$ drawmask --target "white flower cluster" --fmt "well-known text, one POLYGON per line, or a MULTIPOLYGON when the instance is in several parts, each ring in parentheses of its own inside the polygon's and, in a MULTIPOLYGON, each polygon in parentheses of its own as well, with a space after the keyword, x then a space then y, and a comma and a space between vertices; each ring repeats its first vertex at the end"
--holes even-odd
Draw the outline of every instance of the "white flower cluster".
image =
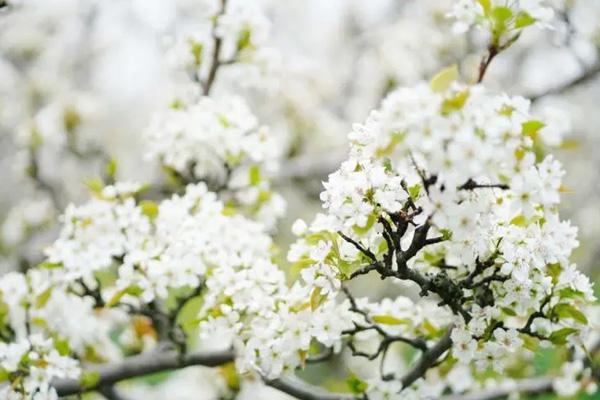
POLYGON ((80 372, 77 361, 71 358, 62 355, 55 349, 52 339, 47 339, 39 335, 32 335, 12 343, 0 343, 0 369, 1 373, 0 396, 4 399, 19 400, 23 399, 46 400, 58 399, 56 392, 50 385, 51 380, 55 378, 63 378, 78 379, 80 372))
POLYGON ((248 74, 255 74, 251 70, 264 62, 264 43, 268 30, 268 22, 257 4, 235 1, 227 2, 225 8, 221 10, 219 1, 208 2, 205 19, 198 22, 198 32, 182 34, 166 56, 176 71, 186 71, 184 88, 195 87, 190 95, 177 96, 168 110, 156 114, 147 129, 148 155, 158 160, 178 177, 187 182, 208 181, 212 190, 219 192, 220 199, 232 206, 240 208, 245 214, 270 226, 283 214, 285 207, 284 199, 270 189, 270 177, 276 172, 282 149, 267 127, 261 125, 244 99, 238 95, 230 95, 231 88, 224 84, 229 90, 215 90, 225 73, 232 69, 242 68, 244 77, 232 81, 245 81, 248 74), (194 94, 200 91, 206 95, 200 96, 194 94), (208 94, 212 91, 218 95, 208 94))
POLYGON ((206 185, 202 184, 188 186, 183 196, 175 196, 159 205, 150 201, 136 202, 134 194, 139 188, 139 184, 121 184, 105 187, 99 197, 80 207, 70 206, 65 213, 63 229, 58 240, 47 249, 48 262, 61 266, 64 273, 63 279, 70 283, 81 279, 94 286, 94 272, 107 269, 114 265, 118 267, 117 296, 131 295, 140 296, 145 303, 157 298, 165 299, 170 289, 199 286, 205 274, 212 267, 242 262, 253 263, 256 257, 267 257, 270 243, 268 237, 262 234, 260 225, 248 221, 239 216, 225 216, 226 210, 213 193, 207 191, 206 185))
POLYGON ((125 184, 121 183, 114 186, 108 186, 103 189, 100 196, 81 206, 69 205, 61 218, 63 225, 58 239, 46 249, 46 254, 50 263, 60 265, 65 278, 69 283, 81 278, 93 283, 93 274, 97 271, 110 267, 115 259, 142 246, 151 230, 150 220, 144 214, 142 209, 136 205, 133 195, 141 187, 136 184, 125 184))
POLYGON ((0 279, 0 306, 5 312, 0 320, 0 333, 4 340, 14 338, 18 339, 26 337, 30 334, 38 334, 53 337, 73 353, 83 358, 88 354, 88 350, 94 348, 109 352, 111 348, 108 335, 111 324, 94 311, 95 304, 91 297, 83 297, 69 290, 63 285, 56 284, 62 281, 62 271, 58 271, 55 265, 43 264, 41 268, 32 268, 24 274, 14 272, 3 275, 0 279))
POLYGON ((218 337, 232 337, 233 343, 239 354, 237 362, 238 369, 243 372, 257 371, 262 375, 270 379, 275 378, 285 373, 290 373, 305 363, 310 356, 311 345, 317 345, 337 351, 341 348, 342 331, 351 328, 352 315, 348 310, 347 302, 337 304, 334 299, 324 295, 310 286, 298 282, 290 288, 286 286, 283 273, 267 260, 260 264, 249 265, 236 271, 217 269, 207 280, 208 294, 200 315, 203 321, 200 326, 204 336, 221 335, 218 337))
MULTIPOLYGON (((341 346, 342 332, 352 326, 352 315, 349 311, 349 302, 337 303, 335 299, 336 292, 324 288, 327 284, 320 287, 314 285, 312 281, 306 282, 298 280, 290 288, 286 283, 284 273, 266 257, 261 261, 239 263, 234 266, 216 268, 209 273, 206 283, 208 290, 200 313, 201 323, 201 331, 205 337, 230 337, 240 356, 237 361, 240 371, 259 371, 263 376, 274 378, 286 373, 292 372, 309 358, 312 346, 316 344, 337 351, 341 346)), ((261 236, 254 235, 252 241, 261 236)))
POLYGON ((285 205, 281 196, 270 190, 269 175, 273 173, 277 165, 278 150, 274 139, 267 128, 259 125, 257 118, 253 115, 242 98, 234 96, 217 99, 203 97, 193 104, 178 106, 155 116, 147 131, 149 155, 160 159, 162 163, 184 176, 191 174, 190 179, 194 181, 204 179, 228 190, 222 197, 225 201, 230 200, 258 219, 270 225, 283 213, 285 205))
POLYGON ((502 0, 459 0, 455 4, 450 14, 456 21, 454 28, 456 32, 464 32, 471 26, 477 25, 489 27, 496 36, 506 31, 519 30, 529 25, 536 24, 543 26, 549 26, 555 14, 552 1, 544 0, 518 0, 509 2, 502 0))
POLYGON ((63 273, 58 281, 74 284, 82 280, 92 287, 96 285, 94 273, 117 266, 116 286, 102 289, 108 304, 128 303, 134 305, 147 304, 156 300, 165 301, 174 289, 207 287, 202 293, 203 305, 200 311, 201 329, 205 336, 217 333, 226 341, 231 341, 239 351, 238 366, 243 371, 256 371, 273 378, 304 363, 314 339, 326 347, 340 347, 341 332, 349 327, 351 316, 345 303, 337 305, 334 299, 308 285, 298 283, 288 288, 284 274, 272 261, 272 240, 263 231, 262 225, 235 214, 218 200, 215 193, 208 191, 204 183, 195 185, 189 185, 182 196, 176 195, 162 203, 136 202, 133 193, 138 187, 127 183, 103 188, 99 197, 80 207, 71 206, 66 212, 61 236, 48 250, 48 262, 63 273))
MULTIPOLYGON (((585 306, 594 299, 591 283, 568 259, 577 244, 575 227, 559 219, 557 210, 563 172, 560 163, 551 156, 543 156, 547 132, 551 132, 549 143, 555 144, 557 129, 533 117, 529 111, 529 101, 524 98, 490 94, 482 86, 466 86, 453 82, 451 69, 434 77, 430 85, 399 89, 388 96, 379 110, 373 112, 364 125, 356 125, 349 137, 351 142, 349 159, 327 181, 321 197, 328 214, 319 215, 308 229, 299 222, 294 226, 301 237, 287 257, 312 277, 313 286, 334 291, 336 285, 320 278, 325 276, 346 279, 377 258, 386 261, 386 255, 392 254, 387 274, 422 285, 425 279, 430 280, 425 293, 433 287, 456 316, 455 320, 453 357, 468 366, 476 365, 480 371, 490 367, 502 374, 508 358, 518 356, 525 341, 529 347, 539 339, 559 345, 578 343, 575 333, 586 330, 585 306), (390 250, 390 225, 404 231, 399 248, 390 250), (402 268, 417 272, 422 280, 403 274, 402 268), (405 267, 395 263, 398 255, 408 258, 405 267), (400 221, 411 221, 403 229, 400 221), (419 239, 425 227, 426 236, 419 239), (421 239, 421 247, 413 247, 421 239)), ((416 326, 422 316, 397 316, 391 308, 390 315, 380 318, 383 324, 406 320, 402 327, 416 326)), ((424 332, 414 329, 410 337, 424 337, 424 332)), ((401 304, 410 301, 399 296, 401 304)))
POLYGON ((236 0, 228 1, 224 10, 220 10, 220 0, 208 0, 203 6, 204 13, 194 23, 193 31, 183 31, 177 34, 172 45, 167 52, 166 57, 170 66, 177 70, 185 71, 192 79, 202 81, 208 77, 213 64, 215 51, 219 51, 217 58, 218 62, 223 63, 226 67, 240 70, 237 75, 243 86, 262 86, 265 80, 269 80, 270 69, 274 67, 278 59, 277 53, 266 44, 270 28, 270 22, 266 17, 259 2, 251 2, 236 0), (220 41, 219 48, 215 49, 216 45, 215 38, 220 41))

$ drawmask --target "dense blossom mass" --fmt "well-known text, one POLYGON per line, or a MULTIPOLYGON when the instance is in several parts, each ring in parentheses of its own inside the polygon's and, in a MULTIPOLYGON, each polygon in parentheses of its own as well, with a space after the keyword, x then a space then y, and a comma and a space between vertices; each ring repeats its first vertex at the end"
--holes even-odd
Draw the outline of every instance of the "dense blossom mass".
MULTIPOLYGON (((0 128, 11 126, 19 173, 28 177, 33 195, 10 210, 0 228, 0 257, 12 252, 11 271, 0 276, 0 397, 12 400, 54 400, 64 395, 97 390, 108 398, 119 380, 195 365, 219 366, 207 374, 152 377, 166 388, 211 380, 210 398, 235 398, 248 387, 253 399, 263 383, 302 399, 319 399, 324 389, 295 383, 297 371, 319 361, 333 381, 313 379, 335 391, 348 389, 343 399, 370 400, 458 398, 500 388, 500 395, 517 394, 537 371, 522 367, 550 351, 560 362, 544 389, 565 397, 597 390, 595 299, 593 285, 571 260, 578 245, 578 229, 559 215, 565 170, 551 151, 559 146, 572 126, 560 111, 534 108, 528 98, 490 89, 482 83, 492 60, 518 41, 528 27, 554 28, 559 18, 569 23, 568 1, 425 0, 397 8, 403 18, 360 38, 363 48, 356 64, 348 67, 342 107, 324 108, 331 99, 330 75, 311 77, 301 57, 288 57, 274 48, 269 17, 280 10, 269 1, 217 0, 175 0, 172 19, 156 2, 146 10, 139 1, 109 7, 98 1, 61 0, 57 9, 32 0, 0 2, 0 49, 0 71, 9 78, 0 84, 0 128), (100 72, 78 68, 88 56, 107 69, 121 53, 104 53, 109 42, 104 33, 119 38, 122 32, 107 28, 118 14, 128 25, 137 13, 144 23, 139 36, 152 32, 164 79, 151 112, 130 128, 144 139, 132 168, 149 180, 125 179, 99 133, 116 128, 120 104, 92 95, 96 86, 105 87, 112 79, 89 79, 100 72), (348 150, 327 179, 320 197, 321 210, 310 223, 298 218, 292 225, 293 240, 278 234, 286 209, 305 201, 292 189, 294 175, 281 170, 286 158, 328 145, 306 143, 304 136, 331 138, 347 112, 382 99, 381 104, 347 134, 348 150), (75 175, 42 167, 64 159, 80 172, 101 166, 85 183, 89 191, 85 200, 73 201, 75 175), (475 27, 484 31, 485 48, 473 49, 479 37, 460 35, 475 27), (479 62, 444 68, 474 54, 479 62), (23 107, 11 106, 5 94, 14 92, 23 107), (34 78, 43 72, 66 80, 34 78), (150 367, 135 364, 150 354, 150 367), (57 183, 70 187, 65 191, 55 189, 57 183), (22 28, 29 21, 33 34, 22 28)), ((302 177, 307 163, 297 162, 302 177)))
POLYGON ((561 221, 557 213, 563 170, 555 158, 542 154, 548 137, 552 142, 557 129, 531 116, 529 101, 523 98, 492 94, 480 86, 465 86, 452 81, 456 71, 448 69, 436 76, 429 85, 398 89, 387 97, 379 110, 373 112, 364 124, 355 126, 349 137, 351 143, 349 158, 329 179, 321 196, 328 213, 318 216, 289 254, 290 261, 309 264, 315 287, 331 290, 330 282, 319 278, 335 276, 343 280, 371 271, 418 285, 421 295, 433 294, 441 298, 441 308, 429 307, 413 316, 404 314, 398 305, 380 318, 383 324, 402 325, 408 338, 433 337, 447 329, 453 342, 452 359, 481 371, 490 367, 500 375, 524 346, 529 348, 539 340, 581 347, 581 338, 576 332, 587 333, 586 307, 594 298, 591 283, 568 259, 577 244, 576 229, 567 221, 561 221), (427 320, 427 312, 434 313, 430 320, 448 322, 424 334, 422 323, 427 320))
POLYGON ((242 97, 226 93, 209 96, 220 68, 226 69, 219 74, 229 73, 227 80, 244 82, 251 86, 261 87, 263 71, 273 64, 274 52, 264 45, 269 28, 268 22, 255 4, 241 2, 223 3, 220 7, 218 1, 211 1, 206 4, 206 14, 193 32, 180 32, 166 53, 173 74, 180 77, 168 110, 155 115, 146 132, 149 157, 159 159, 175 179, 184 182, 192 182, 201 179, 210 182, 213 190, 221 192, 224 200, 244 208, 246 213, 271 227, 285 210, 285 203, 281 196, 271 190, 270 179, 277 169, 278 160, 281 155, 276 138, 266 126, 262 126, 242 97), (254 80, 246 77, 256 75, 255 86, 250 83, 254 80))

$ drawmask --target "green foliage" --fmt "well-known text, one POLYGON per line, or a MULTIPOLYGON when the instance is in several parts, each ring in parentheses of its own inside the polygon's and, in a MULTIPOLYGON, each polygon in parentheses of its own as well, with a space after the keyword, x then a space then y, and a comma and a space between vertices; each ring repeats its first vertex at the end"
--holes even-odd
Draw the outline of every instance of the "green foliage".
POLYGON ((444 69, 434 76, 430 82, 430 86, 432 91, 440 93, 447 91, 452 83, 458 79, 459 75, 458 68, 456 65, 453 65, 444 69))

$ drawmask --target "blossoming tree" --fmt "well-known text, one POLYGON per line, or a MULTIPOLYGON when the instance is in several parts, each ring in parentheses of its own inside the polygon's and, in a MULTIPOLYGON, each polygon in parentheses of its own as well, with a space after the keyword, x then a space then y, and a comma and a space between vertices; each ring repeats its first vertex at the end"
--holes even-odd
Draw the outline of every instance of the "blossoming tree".
MULTIPOLYGON (((212 398, 233 398, 242 385, 265 385, 299 399, 489 399, 518 394, 595 392, 597 343, 593 320, 594 291, 590 280, 569 260, 577 242, 577 229, 559 215, 564 170, 551 151, 560 145, 566 126, 532 109, 530 99, 486 87, 489 66, 530 29, 551 27, 561 2, 529 1, 463 0, 452 3, 442 17, 458 36, 474 28, 488 43, 474 77, 455 65, 443 68, 427 81, 388 88, 381 104, 349 132, 347 154, 325 182, 320 198, 323 209, 309 224, 300 218, 291 227, 296 240, 281 254, 276 225, 285 214, 286 202, 277 185, 290 141, 263 121, 265 103, 286 102, 286 79, 298 78, 286 70, 282 54, 267 46, 268 21, 259 3, 230 0, 201 1, 189 29, 174 30, 164 52, 170 86, 143 133, 144 149, 133 148, 159 167, 160 173, 148 171, 148 184, 118 179, 117 164, 91 136, 82 148, 78 129, 89 121, 83 93, 73 103, 55 101, 37 111, 18 133, 29 176, 37 189, 48 195, 43 207, 61 209, 64 198, 46 179, 40 166, 42 151, 68 151, 70 156, 102 164, 103 178, 88 180, 89 199, 61 210, 58 233, 44 248, 42 260, 0 276, 0 396, 7 399, 49 399, 95 393, 110 400, 130 397, 126 381, 160 372, 199 366, 218 368, 223 385, 212 398), (329 365, 329 372, 348 386, 319 387, 300 378, 316 364, 329 365), (543 349, 552 349, 563 369, 543 376, 527 367, 543 349), (374 286, 378 280, 388 285, 383 293, 356 294, 363 280, 374 286)), ((2 3, 6 27, 36 13, 36 1, 2 3)), ((15 64, 27 62, 43 53, 11 52, 15 64)), ((169 396, 179 398, 176 386, 169 396)))

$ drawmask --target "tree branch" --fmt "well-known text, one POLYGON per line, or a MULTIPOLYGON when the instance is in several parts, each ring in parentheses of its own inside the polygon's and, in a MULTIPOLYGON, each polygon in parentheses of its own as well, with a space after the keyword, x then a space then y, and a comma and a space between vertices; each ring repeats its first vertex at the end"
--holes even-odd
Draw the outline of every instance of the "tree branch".
MULTIPOLYGON (((212 35, 214 41, 214 45, 211 64, 206 80, 203 84, 203 93, 205 96, 209 94, 216 77, 219 67, 222 65, 220 57, 222 44, 223 44, 222 38, 216 35, 216 27, 218 22, 218 18, 215 18, 212 35)), ((221 0, 221 7, 218 14, 219 16, 225 14, 227 0, 221 0)))
POLYGON ((127 358, 117 363, 91 365, 85 370, 97 373, 99 377, 98 381, 93 385, 83 386, 79 381, 62 379, 53 381, 52 385, 60 396, 73 395, 98 390, 124 380, 159 372, 173 370, 198 365, 212 367, 224 364, 233 361, 234 356, 232 351, 222 351, 193 354, 183 357, 175 351, 156 350, 127 358))
POLYGON ((441 355, 442 356, 452 346, 451 333, 454 327, 450 326, 448 330, 442 338, 432 347, 425 351, 413 369, 401 378, 402 387, 404 388, 408 387, 423 376, 431 367, 435 365, 441 355))
POLYGON ((126 400, 125 397, 118 392, 114 386, 110 385, 111 386, 104 386, 100 388, 99 388, 98 392, 104 397, 108 400, 126 400))
MULTIPOLYGON (((92 391, 97 391, 110 399, 119 398, 117 393, 112 389, 113 385, 118 382, 159 372, 175 370, 191 366, 198 366, 215 367, 230 362, 234 360, 234 353, 230 350, 201 353, 182 356, 176 351, 157 350, 130 357, 115 363, 95 365, 88 366, 86 371, 98 373, 99 379, 93 385, 83 386, 79 381, 60 379, 53 381, 52 385, 60 397, 80 394, 92 391)), ((300 400, 359 400, 353 396, 328 392, 320 388, 310 385, 295 378, 283 377, 275 380, 265 380, 265 384, 290 395, 300 400)))
POLYGON ((537 395, 551 392, 553 379, 552 377, 539 377, 535 378, 525 379, 516 382, 512 385, 488 389, 477 392, 444 396, 441 400, 494 400, 504 398, 514 393, 533 395, 537 395))
POLYGON ((334 393, 328 392, 317 387, 308 384, 294 377, 283 377, 275 380, 266 380, 265 383, 270 386, 280 391, 288 394, 300 400, 358 400, 359 398, 348 394, 334 393))

